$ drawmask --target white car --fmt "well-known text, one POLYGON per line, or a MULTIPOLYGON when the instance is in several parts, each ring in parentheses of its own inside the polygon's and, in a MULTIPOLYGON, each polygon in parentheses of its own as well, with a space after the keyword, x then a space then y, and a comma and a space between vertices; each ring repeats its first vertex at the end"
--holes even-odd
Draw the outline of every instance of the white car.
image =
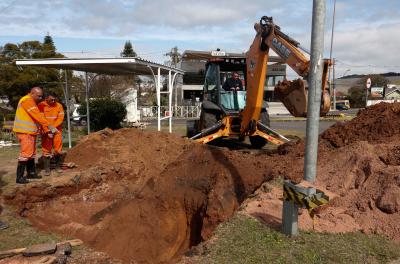
POLYGON ((86 115, 80 115, 78 111, 78 109, 80 106, 80 104, 74 104, 74 108, 71 119, 73 122, 79 125, 85 125, 87 124, 86 115))

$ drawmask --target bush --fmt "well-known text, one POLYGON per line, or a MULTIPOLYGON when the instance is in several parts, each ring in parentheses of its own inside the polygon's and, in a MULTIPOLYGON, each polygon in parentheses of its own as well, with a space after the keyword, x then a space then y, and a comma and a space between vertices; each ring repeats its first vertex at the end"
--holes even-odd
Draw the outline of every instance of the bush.
POLYGON ((4 120, 4 116, 1 112, 0 114, 0 129, 3 125, 4 120))
POLYGON ((5 121, 14 121, 15 119, 15 113, 11 113, 13 114, 9 114, 5 115, 5 121))
MULTIPOLYGON (((110 99, 104 98, 106 99, 94 99, 89 102, 89 106, 90 122, 91 130, 96 131, 103 129, 108 127, 112 129, 116 129, 121 128, 121 123, 125 117, 127 112, 124 104, 118 101, 110 99)), ((81 115, 86 115, 86 104, 82 104, 78 109, 78 113, 81 115)))

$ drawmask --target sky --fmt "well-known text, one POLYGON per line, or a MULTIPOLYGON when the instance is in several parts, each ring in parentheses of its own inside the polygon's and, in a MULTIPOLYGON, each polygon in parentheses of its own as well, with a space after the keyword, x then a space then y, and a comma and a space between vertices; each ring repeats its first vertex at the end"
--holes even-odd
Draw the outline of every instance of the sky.
MULTIPOLYGON (((83 0, 0 0, 0 46, 9 43, 19 43, 29 40, 42 40, 47 33, 52 36, 58 51, 69 57, 118 57, 123 48, 125 41, 130 40, 139 57, 161 63, 169 59, 164 55, 176 45, 181 53, 186 50, 214 50, 219 48, 228 52, 244 52, 248 49, 255 35, 253 25, 264 15, 273 17, 275 23, 280 26, 283 32, 300 42, 302 46, 310 48, 312 13, 312 0, 306 0, 201 0, 83 0)), ((337 59, 336 76, 390 72, 400 72, 400 0, 378 1, 374 0, 337 0, 333 48, 333 57, 337 59)), ((324 56, 329 58, 333 13, 333 0, 326 0, 326 14, 324 48, 324 56)))

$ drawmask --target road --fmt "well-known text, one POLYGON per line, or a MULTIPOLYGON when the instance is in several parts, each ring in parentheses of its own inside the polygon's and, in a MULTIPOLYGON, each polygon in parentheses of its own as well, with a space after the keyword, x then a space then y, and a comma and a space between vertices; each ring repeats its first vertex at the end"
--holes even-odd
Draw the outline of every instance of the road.
MULTIPOLYGON (((300 121, 271 121, 271 128, 277 130, 285 130, 292 131, 301 132, 305 134, 306 128, 306 123, 305 119, 300 121)), ((321 133, 331 126, 337 122, 335 121, 321 121, 319 125, 319 133, 321 133)))
MULTIPOLYGON (((271 128, 277 130, 286 130, 292 132, 296 132, 300 134, 305 134, 306 128, 306 120, 284 121, 273 121, 272 119, 271 124, 271 128)), ((336 121, 330 121, 332 120, 326 121, 325 120, 320 122, 319 129, 320 134, 332 125, 336 123, 336 121)), ((186 125, 186 119, 174 119, 173 122, 173 127, 177 128, 178 127, 185 127, 186 125)), ((153 120, 149 122, 151 127, 156 127, 157 125, 157 120, 153 120)), ((165 120, 161 122, 163 126, 167 126, 169 121, 165 120)))

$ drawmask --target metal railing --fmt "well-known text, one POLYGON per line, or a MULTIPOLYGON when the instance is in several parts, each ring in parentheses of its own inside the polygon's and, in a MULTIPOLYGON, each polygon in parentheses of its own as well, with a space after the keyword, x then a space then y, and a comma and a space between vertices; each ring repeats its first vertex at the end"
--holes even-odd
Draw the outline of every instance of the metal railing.
MULTIPOLYGON (((192 118, 199 118, 200 116, 200 109, 201 109, 200 105, 196 105, 198 106, 172 106, 172 114, 174 118, 185 118, 183 119, 192 118)), ((140 120, 142 121, 153 120, 157 119, 158 113, 158 107, 156 106, 150 106, 148 107, 139 107, 138 109, 140 112, 140 120)), ((168 106, 161 106, 161 117, 165 117, 169 115, 169 111, 168 106)))

